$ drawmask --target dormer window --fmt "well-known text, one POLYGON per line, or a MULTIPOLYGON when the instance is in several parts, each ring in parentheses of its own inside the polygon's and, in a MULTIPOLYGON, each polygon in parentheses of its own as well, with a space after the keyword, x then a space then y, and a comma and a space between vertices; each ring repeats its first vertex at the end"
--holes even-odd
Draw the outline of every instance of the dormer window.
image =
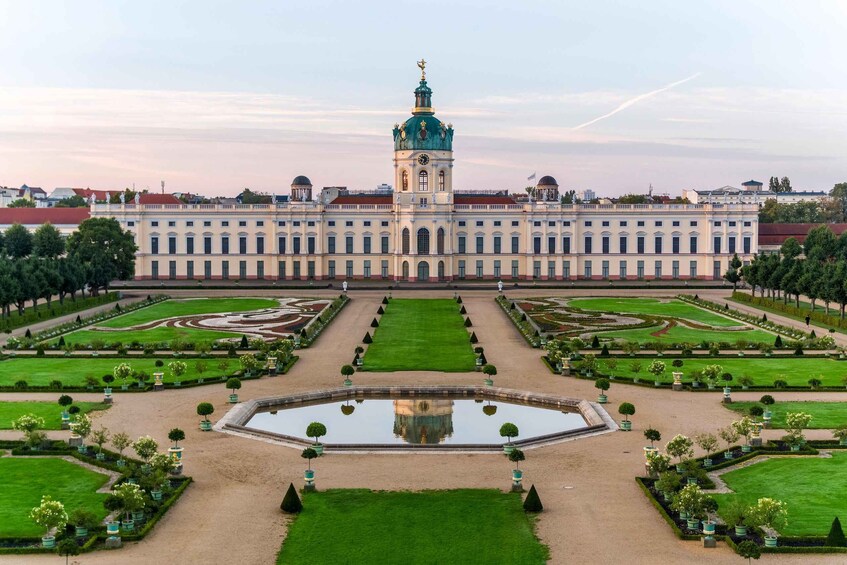
POLYGON ((424 191, 428 191, 428 172, 424 170, 419 172, 419 191, 423 192, 424 191))
POLYGON ((443 170, 439 172, 438 177, 438 190, 442 192, 445 191, 445 173, 443 170))

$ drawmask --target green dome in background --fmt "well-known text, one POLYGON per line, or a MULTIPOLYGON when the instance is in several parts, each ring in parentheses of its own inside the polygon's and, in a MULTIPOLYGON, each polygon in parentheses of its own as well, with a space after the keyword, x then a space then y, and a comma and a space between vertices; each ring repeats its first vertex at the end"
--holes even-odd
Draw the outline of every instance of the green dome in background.
POLYGON ((412 116, 401 125, 395 125, 393 132, 395 150, 441 150, 452 151, 452 143, 453 133, 452 124, 447 124, 435 117, 431 104, 431 90, 427 85, 426 80, 422 78, 418 87, 415 91, 416 104, 412 116))

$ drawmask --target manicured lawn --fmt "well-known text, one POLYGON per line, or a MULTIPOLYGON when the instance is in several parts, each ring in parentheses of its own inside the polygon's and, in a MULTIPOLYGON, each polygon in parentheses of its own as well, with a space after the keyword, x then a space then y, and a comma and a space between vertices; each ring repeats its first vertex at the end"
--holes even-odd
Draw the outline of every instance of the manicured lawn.
MULTIPOLYGON (((784 428, 785 422, 785 415, 790 412, 804 412, 813 415, 809 429, 832 429, 847 423, 847 402, 800 402, 789 401, 773 403, 770 408, 772 415, 771 425, 775 428, 784 428)), ((750 407, 755 406, 765 407, 757 402, 734 402, 724 407, 747 415, 750 407)))
POLYGON ((260 298, 199 298, 195 299, 171 299, 104 322, 100 326, 114 328, 124 328, 163 319, 181 316, 188 316, 219 313, 251 311, 260 309, 277 307, 279 303, 274 299, 260 298))
MULTIPOLYGON (((153 372, 164 372, 164 382, 172 382, 176 380, 167 367, 170 362, 175 361, 173 357, 163 358, 163 367, 155 367, 155 358, 126 359, 110 358, 27 358, 19 357, 0 361, 0 386, 12 386, 19 380, 25 380, 30 386, 47 386, 52 380, 60 380, 65 386, 85 386, 86 375, 96 377, 100 382, 99 386, 103 386, 101 379, 103 375, 112 373, 115 366, 123 362, 129 363, 133 370, 144 371, 151 376, 153 372)), ((209 368, 202 375, 196 371, 196 359, 183 360, 187 366, 186 372, 179 379, 183 381, 203 377, 207 379, 220 376, 225 373, 217 366, 221 359, 204 359, 209 368)), ((226 359, 228 366, 227 375, 241 368, 237 359, 226 359)), ((112 384, 115 391, 119 391, 122 383, 117 381, 112 384)), ((57 391, 57 398, 61 392, 57 391)))
POLYGON ((475 357, 469 340, 470 332, 463 326, 464 320, 459 313, 461 306, 451 299, 394 299, 386 307, 378 328, 370 329, 374 341, 366 350, 363 369, 367 371, 400 371, 429 370, 451 372, 474 371, 475 357))
POLYGON ((451 564, 470 563, 501 564, 539 564, 547 562, 548 550, 534 536, 532 520, 523 511, 520 496, 493 490, 470 490, 403 492, 376 492, 365 490, 339 490, 305 494, 304 509, 292 524, 277 560, 278 564, 357 563, 451 564))
POLYGON ((712 326, 728 327, 744 325, 740 322, 720 316, 711 312, 675 299, 662 300, 650 298, 587 298, 568 300, 568 306, 589 310, 605 312, 631 313, 658 316, 665 316, 686 319, 712 326))
POLYGON ((108 344, 119 341, 126 346, 135 341, 142 343, 152 343, 169 342, 176 339, 186 342, 211 342, 222 339, 233 338, 240 338, 242 334, 203 329, 179 327, 159 327, 143 330, 130 330, 110 331, 82 330, 65 335, 65 344, 78 343, 87 344, 95 340, 100 340, 108 344))
MULTIPOLYGON (((61 415, 62 407, 55 402, 23 402, 12 401, 8 402, 0 402, 0 429, 12 429, 12 421, 25 414, 33 414, 44 419, 45 423, 44 429, 51 430, 61 429, 61 415)), ((87 413, 96 410, 107 410, 111 405, 93 402, 75 402, 74 405, 80 407, 82 413, 87 413)), ((57 392, 57 400, 61 393, 57 392)))
POLYGON ((774 342, 776 335, 759 329, 736 331, 705 330, 687 327, 683 325, 676 325, 665 332, 655 336, 650 335, 661 328, 655 327, 626 330, 597 332, 596 334, 601 340, 605 338, 613 338, 626 341, 637 341, 641 343, 659 341, 663 343, 685 343, 698 344, 703 341, 714 342, 726 342, 733 343, 739 340, 745 340, 749 342, 762 342, 770 344, 774 342))
POLYGON ((739 498, 746 504, 754 504, 760 497, 770 497, 787 503, 787 526, 780 532, 785 535, 827 535, 834 516, 847 517, 847 453, 835 450, 830 458, 796 456, 770 459, 725 474, 721 477, 735 494, 714 495, 720 506, 724 508, 732 498, 739 498))
MULTIPOLYGON (((706 357, 683 359, 683 366, 680 370, 684 373, 682 381, 689 381, 691 371, 701 371, 706 365, 717 364, 735 377, 731 385, 735 389, 739 389, 738 379, 745 375, 750 376, 757 385, 772 386, 775 379, 781 379, 793 386, 807 386, 808 379, 819 378, 825 386, 844 386, 842 379, 847 373, 847 361, 839 361, 828 358, 790 357, 755 358, 747 357, 716 358, 706 357)), ((631 366, 634 361, 641 364, 641 372, 637 374, 641 380, 652 381, 654 376, 646 371, 653 358, 641 358, 619 357, 613 374, 617 376, 634 376, 631 366)), ((661 360, 666 363, 666 371, 663 377, 663 382, 673 382, 671 372, 676 369, 670 365, 675 357, 666 354, 661 360)), ((605 374, 609 372, 605 358, 598 357, 600 372, 605 374)), ((723 386, 722 380, 719 386, 723 386)))
POLYGON ((0 476, 2 480, 0 491, 0 537, 37 537, 43 535, 43 530, 28 518, 32 508, 39 505, 42 495, 49 495, 63 503, 68 514, 79 508, 85 508, 95 513, 100 520, 108 514, 102 503, 107 495, 96 493, 108 480, 108 476, 91 471, 73 463, 56 458, 36 458, 24 457, 20 458, 2 457, 0 461, 0 476))

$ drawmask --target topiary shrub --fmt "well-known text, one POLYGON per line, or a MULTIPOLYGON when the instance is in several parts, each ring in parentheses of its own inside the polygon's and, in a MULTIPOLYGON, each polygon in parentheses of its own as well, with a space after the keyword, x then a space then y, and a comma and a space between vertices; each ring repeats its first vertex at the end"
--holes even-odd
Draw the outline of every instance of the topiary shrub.
POLYGON ((804 355, 804 352, 801 345, 798 344, 797 348, 795 349, 794 354, 796 356, 800 356, 804 355))
POLYGON ((459 313, 463 315, 467 314, 466 307, 465 309, 464 304, 461 308, 459 313))
POLYGON ((527 317, 525 313, 524 312, 521 316, 521 322, 525 322, 527 321, 527 317))
POLYGON ((525 500, 524 499, 523 507, 526 512, 540 512, 544 509, 537 492, 533 484, 530 489, 525 500))
POLYGON ((377 314, 379 315, 383 315, 384 314, 384 310, 381 305, 377 310, 377 314))
POLYGON ((810 339, 815 339, 817 338, 815 330, 812 330, 809 335, 810 339))
POLYGON ((829 531, 825 545, 831 547, 843 547, 847 546, 847 540, 842 529, 839 518, 835 517, 832 523, 830 531, 829 531))
POLYGON ((58 342, 58 347, 63 347, 66 345, 65 341, 64 336, 60 336, 60 338, 58 342))
POLYGON ((25 338, 30 339, 32 338, 32 334, 30 329, 28 328, 25 333, 25 338))
POLYGON ((246 335, 242 335, 242 337, 240 343, 240 348, 242 349, 246 349, 249 347, 249 343, 248 339, 246 335))
POLYGON ((750 407, 748 412, 750 416, 755 417, 760 417, 763 415, 764 411, 762 407, 754 405, 750 407))
POLYGON ((462 300, 461 296, 458 296, 456 301, 458 302, 456 303, 462 304, 463 301, 462 300))
POLYGON ((292 482, 290 484, 284 497, 280 507, 283 512, 294 514, 301 512, 303 507, 300 499, 292 482))
POLYGON ((772 405, 776 402, 773 396, 769 395, 766 394, 761 397, 759 402, 767 406, 772 405))
POLYGON ((366 333, 362 341, 364 342, 362 343, 368 344, 372 343, 372 339, 368 331, 366 333))
POLYGON ((783 344, 781 336, 777 335, 777 336, 774 342, 774 347, 777 348, 782 348, 783 346, 783 344))
POLYGON ((514 310, 516 309, 516 305, 515 302, 511 302, 509 310, 514 310))
POLYGON ((155 366, 158 368, 159 367, 163 367, 164 365, 164 364, 163 360, 159 359, 158 358, 155 362, 155 366))
POLYGON ((591 343, 591 347, 595 349, 600 347, 600 342, 598 336, 594 335, 592 340, 591 343))
POLYGON ((464 326, 466 327, 470 327, 473 325, 469 317, 465 319, 464 326))
POLYGON ((386 305, 389 304, 388 298, 384 296, 384 298, 382 300, 382 304, 386 305))
POLYGON ((75 321, 76 324, 80 324, 81 323, 81 319, 80 315, 77 315, 75 321))
MULTIPOLYGON (((600 355, 602 357, 609 357, 610 355, 609 351, 608 346, 607 344, 603 344, 602 349, 600 355)), ((596 335, 595 338, 596 340, 596 335)))
POLYGON ((374 318, 371 323, 371 327, 375 328, 379 327, 379 323, 377 319, 375 318, 374 318))
POLYGON ((474 332, 473 331, 470 337, 470 343, 478 343, 478 339, 474 332))
POLYGON ((762 321, 763 323, 768 321, 767 315, 765 314, 763 314, 761 322, 762 321))

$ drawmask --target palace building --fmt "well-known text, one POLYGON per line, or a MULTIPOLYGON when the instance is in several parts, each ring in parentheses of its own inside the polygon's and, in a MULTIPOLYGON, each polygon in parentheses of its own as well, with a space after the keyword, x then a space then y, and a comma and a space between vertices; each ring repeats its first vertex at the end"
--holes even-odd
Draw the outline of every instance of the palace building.
POLYGON ((453 280, 720 279, 735 252, 746 262, 758 251, 758 205, 747 203, 598 205, 561 203, 556 179, 544 175, 529 198, 502 192, 454 191, 453 125, 437 118, 422 63, 412 116, 393 127, 395 188, 386 187, 370 192, 354 192, 335 186, 315 192, 308 176, 297 176, 291 184, 291 196, 268 204, 97 203, 91 206, 91 217, 114 217, 137 238, 136 279, 353 280, 449 281, 453 280))

